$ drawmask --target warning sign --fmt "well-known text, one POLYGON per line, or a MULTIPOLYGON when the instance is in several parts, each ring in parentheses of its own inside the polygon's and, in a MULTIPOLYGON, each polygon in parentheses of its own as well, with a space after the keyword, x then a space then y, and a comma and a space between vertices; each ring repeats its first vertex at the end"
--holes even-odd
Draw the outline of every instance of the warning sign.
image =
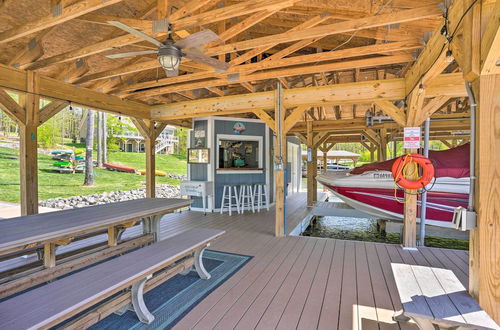
POLYGON ((421 135, 421 131, 420 127, 405 127, 404 130, 404 148, 407 149, 416 149, 420 148, 421 135))

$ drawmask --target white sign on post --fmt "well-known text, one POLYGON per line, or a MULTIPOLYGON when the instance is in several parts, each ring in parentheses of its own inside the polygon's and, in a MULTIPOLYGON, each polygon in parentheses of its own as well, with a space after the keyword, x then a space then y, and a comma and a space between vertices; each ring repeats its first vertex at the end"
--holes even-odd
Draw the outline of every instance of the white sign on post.
POLYGON ((420 127, 405 127, 404 130, 404 148, 407 149, 416 149, 420 148, 421 140, 421 131, 420 127))

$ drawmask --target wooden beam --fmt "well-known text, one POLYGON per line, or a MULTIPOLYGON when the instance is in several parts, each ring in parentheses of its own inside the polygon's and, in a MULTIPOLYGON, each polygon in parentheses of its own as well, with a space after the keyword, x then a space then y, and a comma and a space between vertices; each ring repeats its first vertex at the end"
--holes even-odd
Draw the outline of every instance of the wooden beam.
MULTIPOLYGON (((149 105, 135 101, 123 100, 118 97, 75 86, 49 77, 39 76, 39 86, 38 91, 39 95, 51 99, 65 101, 69 101, 77 105, 109 112, 114 113, 118 113, 123 115, 147 118, 149 117, 149 105)), ((0 64, 0 88, 10 89, 22 92, 27 92, 27 85, 29 72, 0 64)))
POLYGON ((421 88, 418 85, 411 93, 408 98, 407 103, 407 111, 406 126, 415 126, 417 119, 417 115, 421 113, 421 109, 422 109, 425 98, 426 93, 425 89, 421 88))
POLYGON ((217 47, 207 50, 207 55, 218 55, 222 53, 227 53, 290 42, 319 37, 324 37, 329 35, 352 32, 363 29, 368 29, 380 26, 407 22, 426 18, 439 17, 442 13, 440 9, 436 4, 431 6, 426 6, 414 9, 402 10, 386 14, 376 15, 359 19, 324 25, 296 31, 279 34, 238 42, 231 44, 217 47))
MULTIPOLYGON (((266 45, 262 47, 258 47, 239 56, 231 61, 230 64, 234 66, 245 62, 260 54, 261 54, 279 44, 278 42, 266 45)), ((318 25, 319 24, 330 18, 327 12, 323 14, 319 15, 312 18, 288 30, 287 33, 291 33, 297 31, 302 31, 318 25)))
POLYGON ((157 19, 159 19, 168 18, 169 14, 169 0, 157 0, 157 4, 156 13, 157 19))
MULTIPOLYGON (((237 81, 232 82, 225 78, 184 83, 157 88, 153 88, 145 91, 130 92, 130 96, 134 98, 143 98, 175 92, 208 87, 221 86, 236 82, 241 83, 260 80, 267 80, 279 77, 298 76, 306 74, 310 74, 328 71, 339 71, 354 67, 364 68, 382 65, 391 65, 411 61, 410 57, 406 55, 395 55, 393 56, 382 56, 375 58, 347 61, 335 63, 324 64, 313 66, 307 65, 291 68, 284 68, 246 75, 242 75, 237 81)), ((184 77, 183 80, 188 80, 190 77, 184 77)), ((199 72, 200 76, 207 74, 199 72)))
POLYGON ((9 117, 18 123, 24 123, 25 119, 25 112, 24 108, 17 103, 4 89, 0 89, 0 109, 4 111, 9 117))
POLYGON ((500 1, 496 0, 494 7, 491 12, 491 16, 489 20, 480 45, 481 53, 481 74, 485 75, 492 74, 500 74, 500 1))
POLYGON ((420 114, 417 114, 417 118, 415 122, 417 126, 421 125, 426 119, 430 117, 437 111, 443 107, 450 99, 450 97, 446 96, 438 96, 428 101, 428 103, 424 105, 422 109, 420 114))
POLYGON ((225 95, 224 91, 216 87, 207 87, 209 88, 205 88, 209 91, 219 96, 223 96, 225 95))
POLYGON ((256 116, 269 126, 269 129, 270 127, 272 131, 276 133, 276 124, 275 119, 273 119, 268 113, 263 110, 258 110, 258 109, 253 111, 256 116))
MULTIPOLYGON (((260 70, 277 68, 281 67, 341 59, 368 55, 389 53, 402 50, 414 50, 422 47, 420 43, 409 41, 398 42, 357 47, 347 49, 308 55, 296 56, 280 60, 266 61, 235 66, 231 67, 226 73, 229 74, 237 72, 242 73, 260 70)), ((159 66, 159 62, 155 59, 100 72, 84 76, 77 80, 77 83, 82 83, 90 81, 102 79, 148 70, 159 66)), ((179 82, 183 82, 198 79, 204 79, 212 77, 221 77, 225 75, 217 75, 206 73, 198 73, 189 77, 181 76, 173 78, 167 78, 156 80, 150 82, 127 86, 119 91, 126 91, 143 88, 163 86, 179 82)), ((284 80, 281 76, 277 78, 284 80)))
POLYGON ((246 89, 250 92, 253 93, 255 92, 255 88, 254 87, 251 83, 247 82, 241 82, 240 84, 246 89))
MULTIPOLYGON (((283 90, 284 106, 290 108, 297 106, 319 106, 331 104, 356 104, 369 103, 379 100, 399 100, 405 98, 405 80, 400 78, 390 79, 321 86, 287 89, 283 90)), ((258 92, 250 94, 233 95, 222 97, 210 98, 153 106, 151 108, 151 117, 156 120, 167 120, 183 118, 190 118, 198 116, 202 113, 206 115, 218 115, 250 112, 254 109, 273 109, 273 92, 258 92)), ((440 95, 447 95, 457 97, 462 97, 466 95, 463 79, 460 73, 442 75, 434 80, 427 89, 426 96, 433 97, 440 95)))
MULTIPOLYGON (((218 78, 218 80, 207 81, 207 86, 212 86, 223 85, 233 82, 250 81, 262 79, 281 78, 289 76, 311 73, 317 73, 356 68, 363 68, 384 65, 389 65, 404 62, 410 62, 414 59, 404 55, 392 56, 389 57, 385 56, 374 58, 347 61, 343 63, 332 63, 317 65, 318 62, 328 61, 378 53, 381 48, 379 45, 372 45, 337 51, 291 57, 280 60, 260 62, 231 67, 226 74, 217 74, 213 72, 197 72, 181 76, 159 79, 126 86, 118 91, 131 91, 141 89, 171 85, 178 83, 195 81, 195 80, 211 78, 218 78), (235 81, 231 81, 227 80, 227 75, 239 73, 239 79, 235 81), (258 74, 249 74, 252 72, 266 69, 277 69, 258 74), (297 67, 284 69, 284 67, 293 66, 299 66, 297 67), (315 66, 305 65, 309 63, 315 63, 315 66)), ((87 78, 83 78, 79 81, 84 82, 119 75, 125 73, 131 73, 148 69, 150 66, 157 67, 158 63, 151 63, 148 61, 141 65, 133 65, 126 67, 121 70, 112 70, 92 75, 87 78)), ((168 91, 168 89, 157 89, 154 93, 168 91)), ((406 46, 398 43, 397 48, 406 46)))
POLYGON ((65 101, 52 101, 52 102, 40 109, 38 124, 38 126, 42 125, 44 123, 69 105, 69 102, 65 101))
POLYGON ((272 15, 284 8, 290 5, 284 2, 283 6, 272 10, 265 10, 253 14, 227 29, 223 32, 219 34, 220 40, 226 41, 238 35, 272 15))
POLYGON ((290 130, 298 121, 309 108, 308 106, 300 106, 294 109, 293 109, 291 113, 289 114, 285 120, 284 129, 285 134, 289 132, 290 130))
POLYGON ((330 135, 330 133, 328 132, 320 132, 316 134, 313 139, 313 147, 317 149, 323 142, 327 140, 330 135))
POLYGON ((46 16, 36 21, 26 23, 22 25, 0 33, 0 43, 10 42, 28 35, 51 27, 63 23, 80 16, 93 11, 104 8, 108 6, 122 2, 124 0, 109 0, 105 1, 99 0, 81 0, 73 4, 63 8, 61 15, 55 16, 52 14, 46 16))
POLYGON ((403 109, 401 109, 394 105, 392 102, 383 100, 378 100, 374 102, 374 103, 379 107, 396 122, 401 126, 405 126, 406 124, 406 116, 403 109))

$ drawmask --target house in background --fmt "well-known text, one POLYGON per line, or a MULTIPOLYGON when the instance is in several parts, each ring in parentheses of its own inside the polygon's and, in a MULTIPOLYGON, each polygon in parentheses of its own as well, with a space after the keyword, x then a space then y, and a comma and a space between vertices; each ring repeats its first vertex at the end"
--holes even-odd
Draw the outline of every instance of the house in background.
MULTIPOLYGON (((132 130, 125 130, 124 132, 120 132, 120 134, 113 134, 113 137, 119 138, 119 147, 121 151, 128 152, 144 152, 145 148, 144 143, 144 138, 139 132, 132 130)), ((156 153, 171 154, 175 153, 175 148, 179 141, 177 136, 174 135, 176 130, 174 126, 167 125, 162 132, 158 137, 156 141, 156 145, 155 149, 156 153)))

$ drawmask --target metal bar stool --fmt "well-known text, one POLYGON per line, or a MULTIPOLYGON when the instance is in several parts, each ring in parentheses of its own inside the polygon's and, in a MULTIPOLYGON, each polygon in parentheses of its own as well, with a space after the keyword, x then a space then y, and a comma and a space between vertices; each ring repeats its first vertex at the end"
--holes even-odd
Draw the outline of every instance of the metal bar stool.
POLYGON ((238 193, 237 186, 235 185, 224 185, 223 188, 223 192, 221 202, 220 213, 222 214, 224 210, 224 207, 227 207, 229 215, 231 216, 232 214, 232 207, 236 205, 237 211, 239 214, 240 212, 240 199, 238 193), (233 198, 234 200, 234 205, 233 202, 233 198))
POLYGON ((258 183, 254 185, 254 197, 255 205, 259 213, 263 206, 264 201, 267 211, 269 211, 269 201, 267 191, 267 185, 264 183, 258 183))
POLYGON ((249 210, 250 208, 254 214, 255 213, 254 200, 253 190, 251 184, 244 184, 240 186, 240 205, 241 213, 243 213, 246 206, 249 210))

